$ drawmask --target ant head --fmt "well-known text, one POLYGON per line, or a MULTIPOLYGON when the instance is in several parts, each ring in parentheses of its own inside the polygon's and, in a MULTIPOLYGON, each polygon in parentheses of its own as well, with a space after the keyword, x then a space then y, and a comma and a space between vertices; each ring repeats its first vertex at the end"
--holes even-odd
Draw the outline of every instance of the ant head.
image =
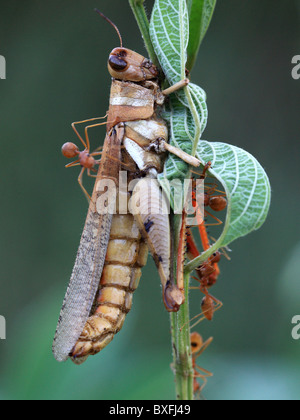
POLYGON ((203 344, 203 340, 202 336, 198 333, 196 332, 192 332, 190 336, 191 342, 192 353, 194 353, 198 352, 201 348, 203 344))
POLYGON ((221 259, 221 253, 218 251, 216 251, 212 256, 210 259, 210 263, 212 264, 219 263, 221 259))

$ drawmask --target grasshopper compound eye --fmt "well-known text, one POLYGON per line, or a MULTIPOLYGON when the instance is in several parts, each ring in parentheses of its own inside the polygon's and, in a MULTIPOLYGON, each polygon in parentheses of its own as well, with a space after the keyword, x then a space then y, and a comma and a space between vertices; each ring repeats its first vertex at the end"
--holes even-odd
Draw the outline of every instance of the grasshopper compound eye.
POLYGON ((111 54, 109 57, 109 68, 117 72, 120 71, 125 71, 128 66, 128 64, 126 60, 127 53, 124 49, 122 50, 116 54, 111 54))

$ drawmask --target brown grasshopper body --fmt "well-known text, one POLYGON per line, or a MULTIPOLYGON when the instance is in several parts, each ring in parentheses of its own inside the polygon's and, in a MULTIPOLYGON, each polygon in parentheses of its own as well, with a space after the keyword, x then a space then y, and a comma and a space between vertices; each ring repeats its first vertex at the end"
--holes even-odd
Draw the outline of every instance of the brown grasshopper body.
POLYGON ((154 202, 157 207, 166 206, 162 192, 156 184, 150 194, 151 201, 142 191, 138 197, 140 208, 134 218, 132 214, 99 214, 96 203, 105 196, 106 191, 98 189, 99 181, 112 180, 118 189, 119 172, 123 164, 132 168, 128 171, 129 179, 139 178, 139 183, 146 180, 154 180, 162 170, 167 148, 168 132, 165 122, 157 117, 157 107, 163 104, 164 96, 159 87, 158 80, 158 70, 151 62, 135 52, 122 48, 117 48, 110 54, 108 68, 113 78, 107 122, 107 132, 95 186, 90 205, 75 264, 62 309, 53 345, 54 356, 59 361, 65 361, 70 357, 76 363, 80 364, 90 355, 96 354, 104 348, 122 327, 126 315, 131 308, 132 294, 137 287, 141 276, 141 269, 146 263, 149 248, 157 266, 162 281, 164 301, 167 311, 177 311, 184 300, 183 294, 172 281, 170 268, 171 264, 170 227, 168 214, 152 214, 149 201, 154 202))

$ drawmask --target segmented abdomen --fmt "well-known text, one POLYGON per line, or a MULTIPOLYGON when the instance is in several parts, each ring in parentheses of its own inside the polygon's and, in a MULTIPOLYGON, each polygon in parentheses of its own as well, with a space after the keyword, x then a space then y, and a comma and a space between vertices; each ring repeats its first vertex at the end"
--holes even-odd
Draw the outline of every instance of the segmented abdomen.
POLYGON ((75 346, 71 356, 74 362, 78 364, 84 362, 89 355, 93 355, 99 352, 111 342, 115 334, 119 332, 123 325, 126 315, 131 310, 133 293, 137 289, 141 276, 141 268, 146 265, 148 253, 148 248, 142 239, 134 218, 131 214, 123 215, 116 214, 113 218, 110 239, 105 263, 99 287, 91 314, 78 341, 75 346))

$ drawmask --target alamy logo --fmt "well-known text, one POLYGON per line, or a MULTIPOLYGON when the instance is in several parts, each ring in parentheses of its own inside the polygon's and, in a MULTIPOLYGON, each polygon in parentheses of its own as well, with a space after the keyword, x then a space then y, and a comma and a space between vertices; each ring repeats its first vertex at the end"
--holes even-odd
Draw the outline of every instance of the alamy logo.
POLYGON ((5 57, 0 55, 0 79, 6 79, 6 62, 5 57))
POLYGON ((6 320, 4 316, 0 316, 0 340, 5 340, 6 338, 6 320))
POLYGON ((292 329, 292 338, 295 340, 299 340, 300 338, 300 317, 299 315, 295 315, 292 320, 292 324, 296 326, 292 329))
POLYGON ((295 64, 295 67, 293 67, 292 72, 292 76, 294 80, 299 80, 300 78, 300 55, 295 55, 292 60, 292 64, 295 64))

